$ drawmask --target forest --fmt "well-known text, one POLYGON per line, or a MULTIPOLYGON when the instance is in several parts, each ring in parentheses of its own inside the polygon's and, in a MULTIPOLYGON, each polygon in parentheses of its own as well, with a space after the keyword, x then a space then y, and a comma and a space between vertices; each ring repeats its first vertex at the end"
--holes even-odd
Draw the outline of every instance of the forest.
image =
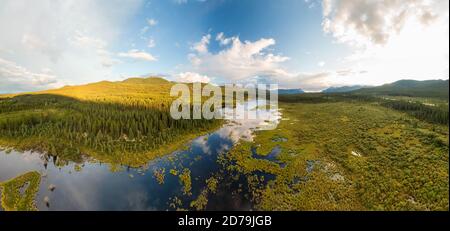
POLYGON ((449 119, 448 101, 438 98, 433 100, 436 104, 425 103, 427 102, 423 98, 415 97, 398 97, 376 96, 367 94, 355 93, 334 93, 330 94, 318 93, 314 93, 310 94, 284 95, 280 95, 279 100, 282 102, 317 103, 334 102, 346 101, 349 102, 362 102, 374 104, 400 111, 407 113, 421 120, 425 120, 432 123, 448 125, 449 119))
POLYGON ((66 161, 78 161, 87 156, 92 156, 102 161, 137 166, 144 164, 149 160, 181 145, 197 135, 215 128, 221 124, 221 120, 175 120, 170 117, 169 107, 172 99, 163 95, 168 92, 171 83, 156 78, 147 80, 131 79, 116 83, 101 83, 44 92, 11 96, 0 98, 0 145, 25 150, 34 150, 44 152, 58 157, 62 165, 66 161))

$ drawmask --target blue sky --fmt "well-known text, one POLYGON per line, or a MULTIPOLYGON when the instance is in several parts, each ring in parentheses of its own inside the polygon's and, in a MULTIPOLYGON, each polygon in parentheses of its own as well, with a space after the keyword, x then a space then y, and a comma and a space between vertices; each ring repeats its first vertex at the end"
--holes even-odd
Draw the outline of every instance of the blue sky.
MULTIPOLYGON (((348 50, 345 46, 333 42, 333 38, 324 34, 321 27, 322 19, 322 9, 320 5, 314 5, 314 7, 302 0, 293 1, 289 0, 274 1, 270 0, 220 1, 194 1, 182 4, 171 1, 157 1, 153 0, 139 11, 132 19, 127 30, 123 33, 117 47, 118 50, 138 48, 146 49, 164 62, 142 63, 130 66, 123 66, 118 72, 139 74, 146 73, 169 73, 178 65, 187 63, 187 56, 191 51, 192 44, 196 43, 201 37, 207 34, 216 35, 221 32, 229 36, 238 36, 242 40, 256 41, 262 38, 273 38, 277 43, 269 48, 275 52, 291 58, 287 63, 288 67, 294 69, 298 68, 307 71, 320 71, 319 62, 327 62, 331 63, 348 50), (151 49, 147 47, 149 39, 153 39, 157 45, 151 49), (147 22, 149 18, 157 21, 156 25, 150 27, 147 22), (141 30, 145 27, 150 28, 141 36, 141 30), (123 45, 122 41, 129 41, 123 45)), ((216 43, 211 43, 209 48, 211 52, 219 52, 222 48, 216 43)))
POLYGON ((160 75, 171 80, 188 82, 195 81, 222 83, 270 82, 279 84, 281 88, 301 88, 307 91, 319 91, 327 87, 359 84, 366 85, 378 85, 402 79, 448 79, 448 37, 449 27, 448 0, 407 0, 403 1, 343 0, 102 0, 44 0, 36 2, 21 0, 3 0, 0 4, 0 93, 31 91, 104 80, 116 81, 136 76, 160 75))

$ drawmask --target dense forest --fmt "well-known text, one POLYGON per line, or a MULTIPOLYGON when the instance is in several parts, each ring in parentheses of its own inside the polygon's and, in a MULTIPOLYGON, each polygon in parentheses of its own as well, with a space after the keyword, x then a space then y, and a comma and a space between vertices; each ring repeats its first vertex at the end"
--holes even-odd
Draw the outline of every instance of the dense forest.
POLYGON ((419 119, 427 121, 432 123, 443 124, 447 125, 449 122, 449 111, 444 109, 437 108, 434 106, 430 106, 415 102, 395 101, 390 101, 388 100, 381 103, 382 106, 405 112, 419 119))
POLYGON ((282 95, 279 96, 280 102, 292 103, 296 102, 301 103, 315 103, 336 102, 340 102, 344 101, 349 102, 364 102, 381 105, 381 106, 407 113, 421 120, 433 123, 447 125, 449 122, 449 118, 448 101, 440 99, 434 99, 439 105, 433 104, 425 103, 423 98, 410 97, 406 97, 394 98, 396 97, 387 98, 383 96, 377 96, 357 93, 334 93, 330 94, 317 93, 313 94, 282 95))
POLYGON ((60 161, 67 160, 77 161, 82 159, 83 154, 93 155, 101 160, 130 165, 139 165, 158 154, 151 152, 160 149, 165 149, 182 141, 186 142, 185 138, 214 128, 220 125, 222 121, 214 120, 175 120, 171 118, 169 108, 172 99, 163 95, 169 95, 168 90, 172 83, 159 79, 143 80, 136 79, 115 83, 100 83, 77 87, 68 87, 58 90, 0 98, 0 144, 21 149, 39 150, 60 157, 60 161), (88 93, 93 91, 92 86, 99 90, 93 94, 88 93))
POLYGON ((437 98, 448 101, 449 95, 449 80, 427 80, 423 81, 409 80, 400 80, 395 82, 375 87, 357 89, 352 92, 356 94, 373 95, 378 95, 401 96, 414 97, 437 98))

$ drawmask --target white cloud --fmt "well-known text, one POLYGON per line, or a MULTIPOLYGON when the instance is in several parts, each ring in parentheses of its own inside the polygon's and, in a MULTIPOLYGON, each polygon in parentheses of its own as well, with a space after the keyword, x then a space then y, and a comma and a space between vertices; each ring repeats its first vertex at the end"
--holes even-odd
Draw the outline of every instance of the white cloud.
POLYGON ((88 52, 92 52, 93 51, 97 54, 100 59, 101 63, 102 66, 106 67, 110 67, 116 64, 120 63, 120 61, 114 58, 112 53, 108 50, 107 49, 107 44, 104 40, 87 36, 82 34, 83 33, 78 32, 78 33, 71 41, 72 43, 82 49, 84 49, 88 52))
POLYGON ((320 67, 324 67, 326 63, 324 61, 320 61, 320 63, 319 61, 317 65, 320 67))
POLYGON ((334 72, 327 72, 327 71, 315 73, 291 72, 281 65, 290 59, 281 55, 273 54, 270 47, 276 44, 275 39, 269 38, 264 38, 254 41, 246 41, 242 42, 237 36, 226 38, 222 32, 216 35, 216 41, 223 46, 223 49, 215 53, 210 52, 208 48, 211 36, 207 35, 203 36, 201 40, 193 46, 194 53, 189 55, 192 72, 188 72, 186 79, 199 79, 199 76, 212 76, 225 83, 248 83, 255 82, 278 83, 280 88, 301 88, 307 91, 319 91, 332 85, 333 81, 338 75, 334 72))
MULTIPOLYGON (((122 1, 116 0, 108 1, 108 5, 100 0, 85 1, 71 0, 59 1, 47 0, 35 1, 13 0, 1 0, 0 5, 0 58, 12 62, 26 70, 30 73, 41 74, 38 70, 49 68, 54 71, 52 75, 57 81, 77 84, 114 78, 110 66, 117 63, 112 52, 110 52, 112 44, 121 32, 125 24, 140 7, 143 1, 139 0, 122 1)), ((9 91, 15 91, 23 87, 11 87, 9 91)), ((24 87, 33 86, 23 82, 24 87)))
POLYGON ((365 70, 362 72, 352 71, 335 79, 337 83, 373 85, 377 85, 406 78, 419 80, 443 78, 449 78, 449 22, 448 1, 410 0, 377 1, 369 0, 354 1, 350 0, 323 0, 323 28, 326 33, 330 33, 338 42, 349 45, 353 52, 350 56, 344 58, 341 64, 341 69, 358 70, 365 70))
POLYGON ((339 42, 350 43, 354 45, 381 44, 386 44, 393 35, 401 32, 404 27, 406 22, 415 19, 424 24, 428 24, 432 22, 436 19, 437 15, 433 7, 446 1, 412 0, 395 0, 385 1, 363 0, 356 1, 352 0, 323 0, 323 18, 324 16, 323 27, 324 31, 333 35, 339 42))
POLYGON ((216 40, 220 42, 220 45, 228 45, 232 40, 231 38, 227 38, 225 37, 223 32, 220 32, 218 35, 217 33, 216 40))
POLYGON ((188 72, 182 72, 184 73, 180 73, 175 76, 175 81, 182 82, 186 82, 190 83, 195 82, 208 83, 210 82, 210 78, 208 76, 199 74, 198 73, 188 72))
POLYGON ((39 72, 33 72, 13 62, 0 58, 0 93, 9 93, 21 91, 27 91, 40 90, 49 88, 53 88, 62 86, 61 82, 57 80, 56 76, 53 75, 52 71, 48 68, 44 68, 39 72))
POLYGON ((147 22, 149 26, 156 26, 158 24, 158 20, 157 22, 156 20, 152 18, 153 19, 147 19, 147 22))
POLYGON ((201 54, 204 54, 208 52, 208 46, 210 42, 211 36, 210 34, 203 36, 201 40, 193 45, 192 50, 193 50, 201 54))
MULTIPOLYGON (((222 32, 216 35, 216 40, 224 48, 218 52, 214 53, 209 51, 208 46, 210 42, 211 35, 204 35, 201 40, 192 47, 192 50, 197 52, 188 55, 191 62, 191 72, 184 73, 187 77, 182 76, 187 79, 199 79, 199 76, 212 76, 225 83, 246 83, 255 82, 278 83, 280 88, 301 88, 306 91, 318 91, 333 85, 334 81, 338 75, 336 72, 326 71, 315 73, 295 72, 287 70, 283 65, 290 58, 285 56, 274 54, 270 48, 276 43, 274 39, 270 38, 264 38, 254 41, 246 41, 242 42, 237 36, 226 38, 222 32)), ((180 74, 177 78, 180 79, 180 74)))
POLYGON ((318 3, 319 5, 318 0, 304 0, 305 4, 307 4, 308 8, 311 8, 309 9, 316 7, 316 6, 318 3))
POLYGON ((154 39, 153 38, 149 38, 147 45, 147 47, 152 48, 156 46, 156 43, 154 39))
MULTIPOLYGON (((327 69, 317 72, 309 72, 288 70, 284 65, 289 58, 281 55, 276 55, 270 48, 275 44, 275 40, 270 38, 243 42, 237 37, 226 38, 221 32, 215 37, 218 44, 227 39, 231 41, 223 46, 218 52, 211 52, 208 48, 211 42, 210 35, 203 36, 200 42, 196 43, 192 50, 197 51, 189 55, 191 63, 190 72, 199 73, 199 75, 211 76, 225 83, 230 82, 238 82, 242 83, 259 81, 279 84, 279 88, 301 88, 306 91, 319 91, 332 86, 355 85, 377 85, 395 81, 404 78, 422 79, 439 78, 448 78, 448 56, 441 51, 448 51, 447 37, 435 35, 445 32, 441 26, 435 27, 428 27, 421 31, 414 25, 407 23, 401 36, 392 36, 389 42, 383 46, 376 45, 362 49, 354 49, 355 53, 351 57, 344 58, 341 64, 334 65, 337 69, 327 69), (421 40, 428 41, 425 45, 421 40), (420 44, 418 48, 414 43, 420 44), (428 59, 434 60, 431 63, 428 59)), ((322 68, 329 66, 324 61, 320 61, 317 65, 322 68)))
POLYGON ((157 60, 154 56, 149 53, 135 49, 132 49, 127 52, 123 52, 118 54, 118 56, 123 57, 129 58, 146 61, 157 61, 157 60))
POLYGON ((26 33, 22 36, 21 42, 24 46, 30 50, 36 51, 39 52, 44 55, 48 56, 52 62, 56 62, 60 57, 61 55, 61 51, 57 45, 50 42, 46 42, 41 38, 34 34, 26 33))
POLYGON ((334 73, 328 72, 319 72, 317 73, 301 73, 289 78, 286 78, 280 81, 280 86, 290 88, 300 88, 306 91, 310 91, 314 92, 322 90, 329 87, 333 85, 332 80, 334 73))
POLYGON ((202 38, 200 42, 196 43, 192 49, 197 52, 189 55, 194 71, 205 74, 209 76, 215 76, 224 78, 230 81, 235 81, 258 76, 275 76, 289 74, 278 65, 288 60, 290 58, 268 52, 268 47, 269 47, 275 44, 275 39, 262 39, 252 42, 249 41, 241 42, 238 37, 225 38, 219 35, 218 37, 221 42, 229 38, 230 42, 230 46, 225 48, 217 53, 213 53, 209 52, 208 47, 211 36, 208 34, 202 38))

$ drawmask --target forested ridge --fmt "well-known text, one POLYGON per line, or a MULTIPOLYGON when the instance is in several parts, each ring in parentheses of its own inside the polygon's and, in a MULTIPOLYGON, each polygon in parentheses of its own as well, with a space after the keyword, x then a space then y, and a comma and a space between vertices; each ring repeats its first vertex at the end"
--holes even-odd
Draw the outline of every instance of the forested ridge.
POLYGON ((449 121, 448 100, 438 99, 433 100, 439 103, 434 104, 426 103, 424 98, 408 97, 392 97, 388 98, 385 96, 377 96, 365 94, 345 93, 331 93, 327 94, 321 93, 314 93, 312 94, 282 95, 279 98, 280 102, 295 103, 297 102, 302 103, 315 103, 338 102, 346 101, 347 102, 363 102, 375 104, 388 108, 404 112, 421 120, 426 121, 431 123, 448 125, 449 121))
POLYGON ((102 82, 35 93, 0 97, 0 144, 16 148, 37 150, 61 157, 60 161, 69 160, 76 161, 82 158, 82 154, 93 155, 101 160, 130 165, 140 165, 165 151, 169 151, 169 146, 177 145, 187 137, 210 130, 220 125, 221 121, 213 120, 175 120, 171 118, 169 110, 170 104, 173 98, 169 97, 170 87, 174 84, 159 78, 140 79, 136 78, 114 83, 110 82, 102 82))
POLYGON ((439 80, 441 79, 433 80, 428 80, 420 81, 404 79, 398 81, 380 86, 363 88, 354 91, 352 92, 356 94, 377 95, 402 96, 414 97, 437 98, 449 101, 448 100, 449 96, 449 80, 439 80))

